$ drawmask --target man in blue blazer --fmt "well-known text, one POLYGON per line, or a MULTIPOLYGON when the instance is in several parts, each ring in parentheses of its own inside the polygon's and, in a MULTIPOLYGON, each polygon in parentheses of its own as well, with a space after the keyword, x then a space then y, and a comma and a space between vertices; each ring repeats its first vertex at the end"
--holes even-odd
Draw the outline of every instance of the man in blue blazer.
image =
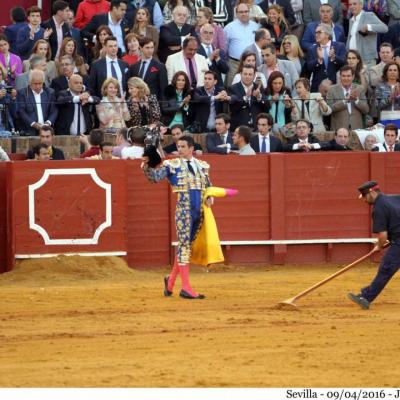
POLYGON ((343 27, 341 25, 333 23, 333 11, 332 6, 328 3, 321 5, 319 9, 320 22, 314 21, 308 23, 302 38, 301 41, 301 47, 307 52, 311 47, 311 46, 317 42, 315 32, 319 24, 324 24, 330 26, 332 29, 332 41, 337 42, 341 42, 344 44, 346 43, 346 39, 343 27))
POLYGON ((40 128, 44 125, 48 125, 53 126, 56 120, 58 113, 55 103, 55 99, 54 90, 44 86, 45 76, 43 71, 39 70, 31 70, 29 78, 29 87, 17 91, 17 100, 18 106, 17 113, 19 120, 19 129, 28 135, 38 136, 40 128))
POLYGON ((101 98, 102 94, 101 88, 103 83, 107 78, 112 77, 116 78, 120 84, 121 91, 125 90, 127 83, 126 78, 129 67, 128 64, 122 61, 117 58, 118 48, 117 39, 114 37, 107 37, 104 45, 105 47, 106 57, 98 60, 92 64, 90 72, 90 88, 94 91, 95 95, 101 98))
POLYGON ((332 42, 332 31, 330 27, 324 24, 319 24, 316 30, 317 43, 310 48, 307 55, 307 69, 309 73, 312 73, 311 92, 318 92, 318 88, 321 82, 325 79, 331 80, 333 84, 336 84, 336 78, 338 70, 345 64, 346 48, 344 44, 340 42, 332 42))
POLYGON ((208 153, 215 153, 223 155, 228 154, 234 149, 236 149, 233 143, 232 134, 229 130, 230 130, 230 117, 226 114, 222 113, 217 115, 215 119, 215 125, 216 133, 208 133, 206 137, 206 145, 208 153))
POLYGON ((271 130, 274 123, 271 115, 266 113, 259 113, 256 118, 256 122, 258 130, 257 135, 252 136, 250 140, 250 145, 256 153, 260 153, 283 152, 283 146, 281 140, 271 135, 271 130))

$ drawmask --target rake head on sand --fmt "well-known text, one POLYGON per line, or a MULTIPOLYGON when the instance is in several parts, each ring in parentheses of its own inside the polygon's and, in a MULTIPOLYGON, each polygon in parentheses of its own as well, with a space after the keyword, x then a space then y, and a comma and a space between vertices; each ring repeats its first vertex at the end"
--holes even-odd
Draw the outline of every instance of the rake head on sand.
MULTIPOLYGON (((379 250, 375 246, 370 252, 346 266, 341 269, 335 273, 329 276, 323 280, 306 289, 300 293, 293 297, 283 301, 277 304, 277 309, 296 310, 297 306, 295 303, 297 300, 305 296, 309 293, 333 279, 347 271, 363 261, 368 258, 373 254, 379 250)), ((384 247, 385 247, 389 244, 387 243, 384 247)))

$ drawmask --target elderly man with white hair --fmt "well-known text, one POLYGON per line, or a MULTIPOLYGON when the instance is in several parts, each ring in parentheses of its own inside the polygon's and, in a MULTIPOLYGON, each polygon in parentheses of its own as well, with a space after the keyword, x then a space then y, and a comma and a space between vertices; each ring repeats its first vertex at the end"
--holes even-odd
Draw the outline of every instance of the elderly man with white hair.
POLYGON ((159 56, 161 62, 165 62, 169 55, 179 52, 182 48, 182 45, 185 38, 191 36, 197 37, 195 27, 186 23, 189 14, 188 9, 184 6, 176 6, 172 13, 173 21, 160 27, 160 33, 159 56))
POLYGON ((373 12, 365 12, 363 9, 363 0, 349 0, 349 6, 352 16, 349 22, 349 29, 347 42, 346 46, 348 50, 358 50, 365 66, 370 67, 376 64, 376 59, 378 58, 377 47, 377 33, 386 33, 388 29, 387 25, 382 22, 373 12))
POLYGON ((53 126, 57 117, 58 111, 55 105, 55 97, 54 90, 44 86, 45 79, 45 75, 42 70, 34 69, 29 74, 29 87, 17 91, 17 97, 18 109, 17 113, 21 130, 26 135, 38 136, 40 128, 44 125, 53 126))

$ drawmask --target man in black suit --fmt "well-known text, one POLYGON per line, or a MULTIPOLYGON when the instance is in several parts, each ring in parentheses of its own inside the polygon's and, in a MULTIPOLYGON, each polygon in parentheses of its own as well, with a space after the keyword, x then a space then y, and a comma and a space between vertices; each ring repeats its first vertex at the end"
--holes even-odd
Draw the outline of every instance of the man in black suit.
POLYGON ((54 125, 56 119, 58 114, 58 111, 55 105, 55 97, 54 90, 44 86, 45 76, 43 71, 34 69, 35 70, 30 71, 29 80, 29 87, 17 90, 17 97, 18 109, 17 114, 20 128, 26 135, 37 136, 40 128, 44 125, 54 125))
MULTIPOLYGON (((39 131, 39 135, 40 143, 44 144, 48 147, 49 155, 51 160, 64 160, 65 158, 63 151, 53 145, 54 134, 54 130, 51 126, 43 125, 39 131)), ((29 149, 26 155, 27 159, 34 159, 35 155, 33 149, 29 149)))
POLYGON ((236 149, 233 143, 232 135, 229 131, 230 127, 230 116, 224 113, 216 115, 215 122, 215 127, 216 133, 208 133, 206 137, 206 145, 208 153, 229 154, 232 150, 236 149))
POLYGON ((270 6, 275 4, 281 6, 284 12, 285 19, 287 20, 290 25, 294 25, 296 22, 294 15, 294 13, 290 0, 263 0, 262 2, 258 4, 267 16, 268 10, 270 6))
POLYGON ((83 90, 83 78, 79 75, 75 74, 70 77, 69 82, 69 89, 60 91, 57 97, 57 105, 59 112, 55 125, 55 133, 61 135, 78 135, 85 134, 91 130, 93 125, 91 114, 91 106, 99 103, 100 99, 94 96, 91 96, 89 92, 83 90))
POLYGON ((325 142, 321 143, 322 150, 327 151, 352 151, 351 147, 349 147, 350 135, 349 130, 345 128, 339 128, 335 131, 335 135, 333 139, 327 142, 325 142))
POLYGON ((69 4, 62 0, 58 0, 53 3, 52 8, 52 18, 42 23, 41 26, 45 29, 50 29, 51 33, 48 39, 51 50, 51 59, 54 60, 58 55, 62 42, 65 37, 72 37, 69 26, 67 22, 69 17, 69 4), (62 36, 62 40, 59 40, 58 32, 60 32, 62 36))
POLYGON ((121 90, 124 90, 127 86, 127 82, 126 78, 129 67, 127 63, 117 58, 118 48, 117 39, 111 36, 106 38, 104 45, 105 47, 106 57, 98 60, 93 63, 90 72, 90 86, 96 96, 102 98, 102 93, 101 88, 104 81, 109 77, 113 77, 119 81, 121 90))
POLYGON ((153 40, 149 38, 144 38, 140 40, 140 48, 142 55, 141 60, 130 66, 127 76, 127 80, 132 77, 141 77, 148 86, 152 95, 156 95, 158 99, 161 99, 168 84, 166 66, 153 58, 155 48, 153 40))
POLYGON ((88 39, 89 43, 93 43, 97 30, 101 25, 105 25, 109 27, 117 39, 120 55, 126 51, 124 41, 126 35, 132 27, 129 24, 125 18, 125 16, 127 9, 127 0, 112 0, 110 6, 110 12, 108 13, 94 15, 90 22, 82 29, 81 33, 82 37, 88 39))
MULTIPOLYGON (((61 75, 57 77, 52 80, 50 86, 55 92, 56 98, 61 90, 67 90, 69 87, 68 83, 71 76, 73 75, 75 67, 75 63, 72 57, 68 55, 61 57, 59 61, 61 68, 61 75)), ((83 82, 85 87, 87 91, 89 87, 89 79, 87 76, 83 76, 83 82)))
POLYGON ((256 118, 256 123, 258 130, 257 135, 252 136, 250 140, 250 144, 253 149, 256 153, 263 153, 282 152, 283 148, 282 143, 279 138, 277 138, 271 135, 271 130, 274 123, 271 115, 266 113, 259 113, 256 118))
POLYGON ((184 37, 191 36, 197 37, 196 31, 194 26, 186 23, 188 16, 188 9, 183 6, 176 6, 173 11, 172 15, 173 21, 160 27, 160 32, 159 57, 161 62, 165 62, 169 55, 176 53, 182 50, 182 44, 184 37))
POLYGON ((254 128, 256 116, 265 110, 266 105, 263 99, 260 86, 254 82, 255 73, 256 71, 255 66, 251 65, 244 65, 241 74, 241 81, 228 88, 231 117, 231 129, 234 130, 241 125, 245 125, 254 128))
POLYGON ((203 56, 208 60, 209 66, 209 70, 214 71, 217 76, 217 86, 222 87, 223 85, 222 74, 226 74, 229 69, 228 63, 226 61, 226 54, 223 50, 214 48, 212 45, 213 40, 215 31, 213 25, 209 24, 204 24, 200 30, 200 45, 198 46, 197 53, 203 56))
POLYGON ((283 150, 286 152, 308 152, 317 150, 321 150, 321 145, 319 141, 315 136, 310 133, 311 129, 310 122, 304 119, 300 119, 296 121, 296 134, 294 138, 288 141, 288 143, 284 145, 283 150))
POLYGON ((211 132, 215 130, 215 116, 223 112, 223 102, 227 100, 227 94, 225 90, 221 90, 221 87, 216 87, 217 81, 216 73, 213 71, 207 71, 204 75, 204 86, 195 89, 192 101, 193 120, 199 123, 201 132, 211 132))

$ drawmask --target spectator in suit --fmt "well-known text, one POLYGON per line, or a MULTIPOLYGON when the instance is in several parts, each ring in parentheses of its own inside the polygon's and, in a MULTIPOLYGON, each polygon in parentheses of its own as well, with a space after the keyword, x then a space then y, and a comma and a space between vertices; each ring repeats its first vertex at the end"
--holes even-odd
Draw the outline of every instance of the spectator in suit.
POLYGON ((299 119, 305 119, 312 123, 313 127, 313 132, 325 132, 325 126, 322 118, 331 114, 332 110, 319 92, 314 93, 310 93, 310 84, 307 78, 300 78, 295 84, 297 98, 292 100, 293 107, 291 115, 292 121, 296 121, 299 119))
POLYGON ((183 6, 176 6, 172 13, 173 21, 160 27, 160 36, 159 57, 161 62, 165 62, 169 56, 180 51, 181 51, 183 42, 185 37, 192 36, 196 37, 195 27, 187 23, 186 23, 188 16, 188 9, 183 6))
MULTIPOLYGON (((159 42, 159 32, 157 28, 153 25, 151 25, 151 15, 149 9, 145 7, 140 7, 142 8, 137 9, 132 30, 130 31, 135 34, 141 38, 148 38, 152 40, 154 44, 154 54, 157 54, 158 50, 159 42)), ((156 1, 155 4, 159 5, 156 1)))
POLYGON ((69 80, 69 89, 60 91, 57 97, 58 117, 56 121, 55 128, 56 134, 70 135, 79 136, 86 133, 91 130, 93 124, 91 114, 91 106, 100 102, 99 98, 92 96, 89 92, 84 90, 83 80, 82 76, 76 74, 71 76, 69 80))
POLYGON ((230 116, 224 113, 216 115, 215 122, 215 128, 216 132, 214 133, 211 132, 207 134, 206 139, 206 145, 208 153, 215 153, 223 155, 228 154, 235 149, 233 142, 232 135, 229 130, 230 130, 230 116))
POLYGON ((377 33, 385 33, 388 31, 388 27, 373 13, 363 11, 363 0, 350 0, 349 3, 350 9, 352 16, 349 22, 349 32, 346 45, 347 49, 358 50, 360 53, 364 63, 368 68, 376 64, 377 52, 377 33))
POLYGON ((253 128, 257 114, 266 110, 266 104, 263 98, 261 87, 261 82, 254 83, 255 67, 250 65, 244 65, 241 75, 241 81, 228 89, 230 109, 232 118, 231 123, 232 129, 236 129, 237 126, 242 125, 246 125, 253 128))
POLYGON ((250 128, 246 126, 240 126, 235 129, 235 130, 232 136, 234 145, 238 148, 238 150, 233 152, 237 153, 236 152, 240 155, 255 155, 256 153, 250 145, 250 139, 252 135, 252 132, 250 128))
MULTIPOLYGON (((320 12, 321 2, 319 1, 307 0, 303 0, 303 19, 305 24, 310 24, 308 23, 319 21, 320 19, 320 12)), ((333 16, 331 20, 339 25, 343 25, 343 13, 341 0, 328 0, 327 4, 331 7, 333 16)))
POLYGON ((105 25, 111 30, 113 36, 117 39, 117 43, 119 50, 119 54, 121 55, 126 52, 124 41, 126 35, 129 31, 131 27, 126 20, 125 16, 127 9, 127 0, 112 0, 110 6, 110 13, 96 14, 81 32, 82 37, 87 39, 90 43, 94 42, 95 35, 99 27, 105 25))
POLYGON ((262 63, 263 65, 262 48, 263 48, 267 45, 271 45, 271 36, 270 31, 264 28, 263 28, 256 30, 255 35, 254 42, 250 45, 245 48, 242 54, 247 53, 254 53, 256 56, 256 65, 257 69, 262 63))
POLYGON ((53 89, 44 86, 45 78, 44 71, 35 69, 29 72, 29 87, 17 91, 18 113, 19 122, 21 130, 26 134, 37 136, 40 128, 44 125, 54 125, 58 114, 58 111, 55 104, 55 97, 53 89))
POLYGON ((106 0, 84 0, 79 3, 76 13, 75 27, 81 30, 86 27, 86 26, 92 19, 95 15, 108 13, 110 6, 110 2, 106 0))
MULTIPOLYGON (((250 65, 256 67, 256 53, 252 52, 244 52, 241 57, 237 72, 234 77, 232 81, 232 85, 236 84, 236 83, 240 82, 241 78, 241 75, 244 65, 250 65)), ((261 82, 261 86, 265 89, 267 86, 267 81, 265 76, 262 72, 256 71, 255 77, 254 78, 254 82, 257 82, 257 84, 261 82)))
POLYGON ((10 45, 6 36, 0 33, 0 69, 4 80, 7 85, 11 86, 15 86, 15 81, 16 77, 22 73, 22 62, 19 56, 10 52, 10 45))
POLYGON ((334 83, 336 83, 337 71, 345 64, 346 49, 343 43, 332 41, 332 32, 331 28, 321 23, 316 29, 317 43, 311 46, 308 51, 307 56, 307 70, 312 73, 311 88, 311 92, 316 92, 322 80, 327 79, 331 80, 334 83))
POLYGON ((306 120, 299 119, 296 123, 295 129, 295 137, 289 140, 284 146, 284 152, 307 152, 321 150, 321 146, 319 141, 314 135, 310 133, 311 129, 310 123, 306 120))
POLYGON ((24 60, 28 59, 31 55, 34 44, 40 39, 48 40, 48 39, 52 32, 50 28, 44 29, 41 25, 41 9, 37 6, 31 6, 27 11, 27 18, 29 22, 27 26, 23 27, 18 31, 17 38, 17 47, 19 56, 24 60))
POLYGON ((274 123, 274 131, 278 131, 291 122, 291 111, 293 104, 290 95, 290 89, 286 87, 283 74, 279 71, 275 71, 270 74, 265 92, 266 96, 266 111, 269 112, 273 119, 274 123))
MULTIPOLYGON (((50 159, 55 160, 64 160, 65 158, 63 151, 53 145, 54 134, 54 130, 51 126, 43 125, 39 131, 39 136, 40 142, 47 146, 50 159)), ((28 150, 26 157, 28 159, 34 159, 35 156, 32 150, 28 150)))
POLYGON ((163 9, 163 24, 167 24, 173 21, 173 11, 177 5, 181 5, 187 8, 188 12, 188 16, 186 22, 193 26, 196 24, 196 10, 195 6, 191 0, 167 0, 163 9))
POLYGON ((20 6, 14 6, 10 11, 10 17, 12 24, 7 26, 4 30, 4 34, 7 36, 10 46, 10 52, 18 55, 17 41, 17 37, 18 31, 22 28, 27 26, 25 9, 20 6))
POLYGON ((258 4, 261 8, 265 14, 267 14, 270 6, 276 4, 280 6, 284 11, 284 16, 290 25, 294 25, 296 23, 294 10, 293 9, 290 0, 263 0, 258 4))
POLYGON ((297 36, 290 34, 292 35, 286 35, 283 39, 280 50, 280 54, 282 59, 290 61, 294 64, 299 75, 300 75, 303 68, 305 62, 304 58, 304 54, 300 46, 297 36))
POLYGON ((391 26, 395 24, 400 22, 400 1, 398 0, 388 0, 386 1, 387 5, 387 13, 390 17, 388 25, 391 26))
POLYGON ((63 39, 67 37, 71 37, 71 33, 67 22, 69 17, 69 5, 66 1, 60 0, 56 0, 52 6, 52 18, 42 23, 42 27, 45 29, 49 29, 51 33, 48 38, 51 49, 52 59, 58 58, 63 39))
POLYGON ((48 41, 43 39, 39 39, 34 45, 33 47, 31 56, 27 60, 23 61, 23 69, 24 73, 31 69, 30 63, 31 59, 34 55, 37 55, 45 58, 46 64, 46 69, 44 70, 46 74, 46 81, 49 82, 53 79, 57 77, 58 73, 57 68, 55 62, 51 58, 51 50, 48 41))
POLYGON ((159 103, 156 96, 150 93, 150 91, 146 83, 141 79, 137 77, 131 77, 128 82, 128 89, 129 95, 128 104, 128 108, 130 115, 130 119, 129 126, 149 126, 154 127, 160 123, 161 113, 159 103))
POLYGON ((192 96, 192 90, 189 79, 186 73, 182 71, 178 71, 173 77, 170 85, 166 87, 161 106, 162 114, 162 118, 164 125, 170 127, 176 124, 182 124, 185 128, 190 125, 191 121, 190 116, 190 104, 192 96))
POLYGON ((364 89, 359 85, 353 83, 354 77, 354 72, 350 66, 343 66, 340 70, 340 81, 337 85, 332 85, 328 91, 327 96, 327 104, 332 108, 331 121, 331 130, 335 130, 339 128, 344 127, 350 130, 363 128, 363 115, 367 114, 369 110, 364 89))
POLYGON ((268 10, 267 19, 262 21, 262 26, 269 31, 271 37, 271 41, 274 46, 278 51, 280 49, 283 39, 286 35, 290 33, 290 28, 284 16, 282 8, 278 5, 271 5, 268 10))
MULTIPOLYGON (((173 143, 170 144, 164 147, 163 150, 166 154, 171 155, 178 156, 177 144, 180 138, 185 135, 183 125, 177 124, 172 126, 171 125, 170 131, 173 142, 173 143)), ((194 154, 197 155, 202 155, 203 151, 201 145, 195 142, 194 147, 194 154)))
POLYGON ((115 131, 118 129, 126 127, 126 122, 130 121, 131 117, 124 97, 121 96, 121 91, 119 83, 115 78, 110 77, 103 82, 102 89, 102 99, 100 104, 96 105, 96 110, 97 116, 100 122, 100 128, 106 130, 115 131))
POLYGON ((384 142, 382 143, 378 143, 373 147, 371 151, 376 152, 387 152, 400 151, 400 144, 396 142, 398 138, 398 127, 394 124, 389 124, 385 126, 384 133, 384 142))
POLYGON ((388 27, 388 32, 384 34, 382 38, 382 42, 386 42, 391 44, 393 47, 395 49, 400 47, 400 22, 396 22, 396 23, 388 27))
POLYGON ((227 49, 229 60, 229 71, 226 77, 225 83, 228 88, 232 83, 233 78, 238 68, 240 58, 244 50, 254 42, 254 32, 260 28, 259 24, 250 20, 250 6, 245 3, 240 3, 236 5, 235 11, 237 18, 225 26, 224 31, 227 42, 227 49))
POLYGON ((317 42, 315 32, 317 28, 320 24, 324 24, 332 28, 332 42, 341 42, 344 44, 346 43, 346 39, 344 30, 341 24, 333 22, 333 18, 334 14, 332 6, 329 2, 324 4, 320 4, 319 11, 319 19, 308 23, 302 38, 301 41, 301 47, 307 52, 311 46, 317 42))
POLYGON ((105 79, 112 76, 118 80, 121 88, 126 88, 126 77, 129 65, 123 61, 122 61, 117 58, 118 50, 118 43, 115 37, 112 36, 105 39, 105 48, 106 54, 105 58, 99 59, 92 64, 90 72, 90 86, 96 96, 101 97, 101 88, 105 79))
POLYGON ((203 26, 210 24, 212 27, 214 32, 212 41, 212 45, 214 49, 219 49, 226 54, 227 50, 227 45, 224 32, 222 27, 214 22, 213 12, 211 8, 207 7, 197 7, 196 26, 196 32, 199 36, 201 30, 203 26))
POLYGON ((272 116, 266 113, 258 113, 256 120, 257 130, 257 134, 251 137, 250 144, 253 149, 256 153, 263 153, 282 152, 283 148, 281 140, 276 137, 272 136, 271 130, 273 126, 274 122, 272 116))
POLYGON ((290 90, 294 90, 294 83, 299 77, 299 75, 294 64, 290 61, 286 60, 278 59, 276 55, 276 51, 275 46, 267 45, 262 49, 262 53, 264 62, 257 70, 263 74, 268 82, 269 75, 273 72, 277 71, 281 72, 284 76, 285 84, 290 90))
POLYGON ((393 61, 385 65, 382 75, 382 83, 377 86, 375 94, 377 109, 380 123, 385 124, 394 124, 400 127, 400 66, 393 61))
POLYGON ((83 45, 82 37, 81 36, 81 32, 78 28, 74 27, 75 19, 75 15, 73 9, 69 9, 67 16, 66 24, 68 25, 71 35, 71 36, 75 41, 77 49, 78 54, 87 58, 86 49, 83 45))
POLYGON ((36 55, 35 55, 31 57, 29 61, 30 67, 29 71, 26 72, 17 76, 15 82, 15 88, 18 90, 28 87, 29 84, 30 72, 34 69, 42 70, 44 72, 45 76, 45 84, 47 85, 49 81, 48 82, 47 70, 46 59, 43 57, 36 55))
POLYGON ((56 62, 58 66, 57 70, 60 70, 59 66, 60 60, 64 55, 69 55, 74 60, 75 68, 74 73, 77 73, 83 76, 88 74, 88 66, 82 56, 78 54, 77 49, 77 44, 75 40, 71 37, 66 37, 63 41, 59 53, 59 57, 56 58, 56 62))
MULTIPOLYGON (((159 32, 161 26, 164 22, 162 13, 160 5, 158 1, 154 0, 128 0, 128 7, 126 15, 126 19, 129 21, 129 25, 132 26, 135 24, 135 19, 137 22, 137 15, 140 10, 148 10, 148 24, 152 24, 159 32)), ((156 39, 152 36, 153 40, 156 39)))
POLYGON ((138 77, 144 80, 150 89, 150 93, 155 95, 159 99, 161 99, 168 84, 167 73, 165 65, 157 61, 154 57, 154 53, 155 49, 153 40, 149 38, 140 39, 140 50, 142 55, 140 61, 130 66, 127 76, 128 81, 130 77, 138 77))
POLYGON ((197 53, 203 56, 207 59, 209 70, 215 72, 217 76, 218 86, 223 86, 222 74, 227 74, 229 67, 226 61, 226 53, 222 50, 218 48, 213 47, 212 43, 213 39, 215 33, 213 25, 209 24, 204 24, 200 30, 200 44, 198 47, 197 53))
POLYGON ((327 142, 325 142, 321 143, 321 147, 323 151, 350 151, 352 150, 350 146, 349 147, 350 139, 350 133, 348 129, 344 128, 339 128, 335 131, 335 135, 333 139, 327 142))
MULTIPOLYGON (((56 97, 61 90, 67 90, 69 87, 68 83, 75 70, 76 70, 74 61, 71 56, 67 55, 60 57, 59 64, 60 75, 56 78, 52 80, 50 86, 55 92, 56 97)), ((87 75, 82 76, 84 85, 85 86, 84 90, 89 90, 90 85, 89 84, 89 79, 87 75)))
POLYGON ((34 156, 34 158, 33 159, 37 161, 46 161, 50 160, 50 157, 48 145, 47 145, 43 143, 40 143, 32 147, 32 150, 31 150, 34 156))
POLYGON ((166 66, 168 78, 168 82, 171 83, 172 77, 179 71, 184 71, 189 78, 190 84, 193 89, 204 85, 204 72, 208 71, 209 68, 207 60, 204 56, 197 54, 198 44, 197 38, 190 36, 185 38, 182 44, 182 51, 169 56, 166 62, 166 66))
POLYGON ((226 91, 221 89, 221 87, 217 87, 217 77, 214 71, 207 71, 204 76, 204 86, 195 89, 192 103, 193 105, 193 120, 198 122, 200 127, 201 132, 209 132, 215 130, 215 116, 223 112, 223 103, 229 99, 226 91))

